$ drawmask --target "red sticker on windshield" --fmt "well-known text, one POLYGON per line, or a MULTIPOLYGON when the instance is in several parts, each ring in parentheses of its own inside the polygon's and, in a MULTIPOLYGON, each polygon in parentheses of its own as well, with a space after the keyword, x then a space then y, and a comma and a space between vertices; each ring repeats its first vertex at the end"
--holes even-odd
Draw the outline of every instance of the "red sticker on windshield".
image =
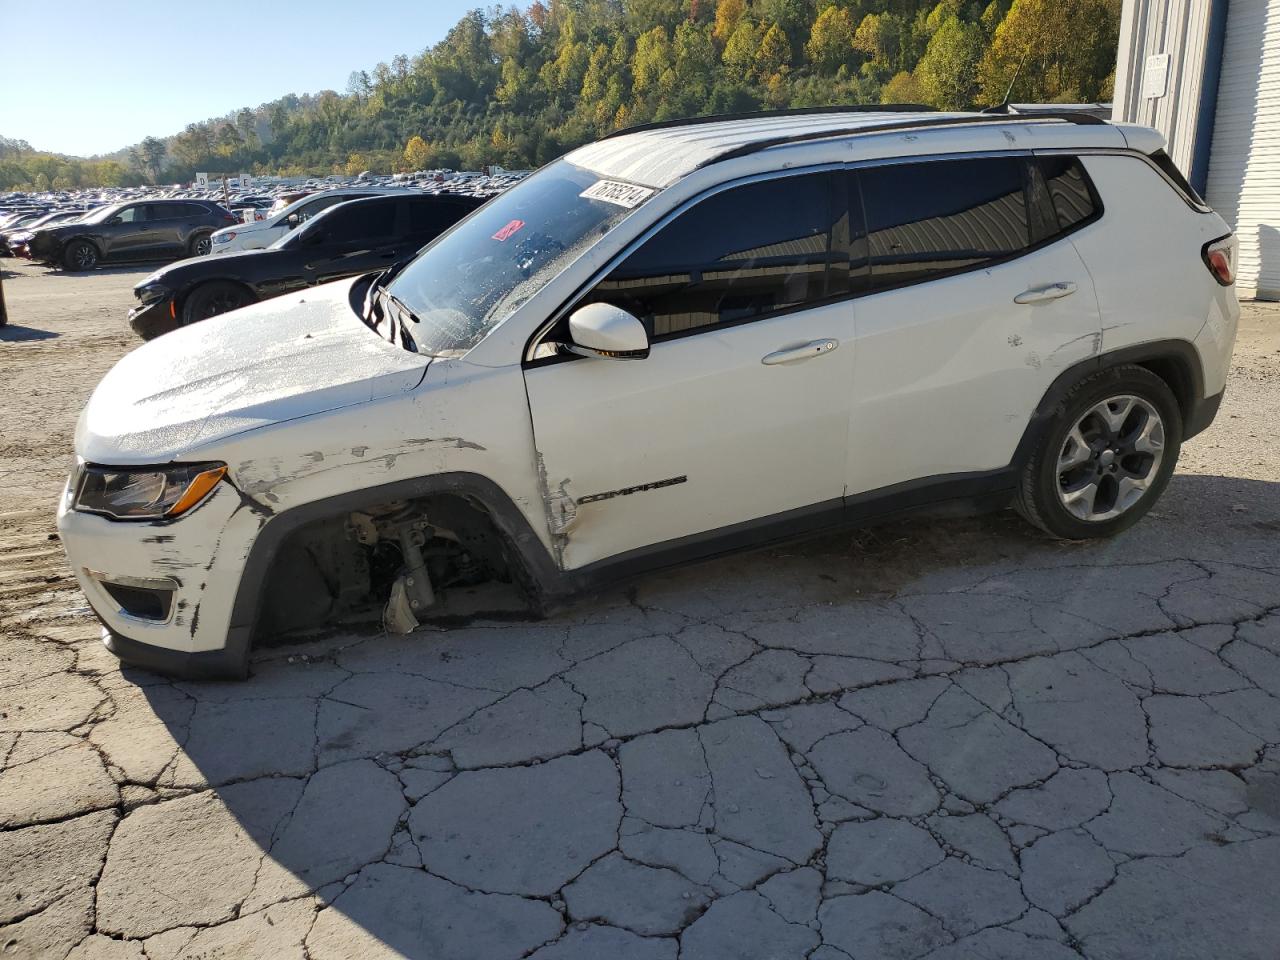
POLYGON ((497 232, 493 235, 492 239, 499 241, 504 241, 508 239, 525 226, 525 222, 518 219, 513 219, 497 232))

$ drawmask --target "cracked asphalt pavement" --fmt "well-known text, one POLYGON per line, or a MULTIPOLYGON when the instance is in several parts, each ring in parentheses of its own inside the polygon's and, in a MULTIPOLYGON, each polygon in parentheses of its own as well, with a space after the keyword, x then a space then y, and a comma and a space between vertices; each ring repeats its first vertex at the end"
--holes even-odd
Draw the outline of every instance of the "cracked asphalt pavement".
POLYGON ((1050 543, 1012 515, 896 523, 646 577, 540 622, 487 622, 402 636, 342 631, 260 650, 246 684, 175 682, 119 666, 105 650, 53 535, 53 503, 68 462, 74 418, 96 379, 132 344, 123 320, 136 270, 70 277, 23 266, 5 276, 12 328, 0 334, 0 483, 0 957, 172 960, 221 957, 632 960, 1272 958, 1280 936, 1280 492, 1280 307, 1248 306, 1226 402, 1214 428, 1187 444, 1179 471, 1155 513, 1117 540, 1088 544, 1050 543))

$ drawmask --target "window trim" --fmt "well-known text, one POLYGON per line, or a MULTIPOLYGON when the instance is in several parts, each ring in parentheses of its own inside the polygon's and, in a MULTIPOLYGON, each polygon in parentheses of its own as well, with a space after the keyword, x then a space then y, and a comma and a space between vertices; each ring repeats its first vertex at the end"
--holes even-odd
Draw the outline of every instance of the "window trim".
MULTIPOLYGON (((702 201, 726 190, 752 183, 817 173, 845 171, 857 181, 857 201, 862 207, 862 184, 856 174, 863 169, 933 162, 1009 157, 1020 158, 1025 166, 1035 162, 1039 155, 1066 155, 1078 158, 1094 154, 1140 157, 1163 178, 1164 172, 1140 152, 1125 148, 1062 148, 1044 149, 1022 148, 1001 150, 952 152, 914 156, 899 156, 819 164, 758 173, 723 182, 689 198, 670 210, 642 232, 575 290, 527 339, 521 358, 522 368, 529 369, 585 358, 567 352, 541 358, 534 356, 544 337, 607 275, 654 235, 683 213, 702 201)), ((721 331, 745 324, 876 295, 1003 265, 1059 242, 1102 219, 1106 208, 1084 162, 1080 165, 1095 205, 1094 215, 1007 256, 957 268, 947 272, 877 288, 868 283, 839 296, 734 321, 682 331, 654 342, 665 342, 721 331)), ((1028 214, 1028 238, 1030 242, 1030 198, 1024 173, 1023 195, 1028 214)), ((846 198, 853 203, 853 191, 846 189, 846 198)), ((866 225, 865 206, 861 212, 862 223, 866 225)))
POLYGON ((1213 208, 1203 201, 1197 203, 1183 192, 1177 184, 1147 154, 1132 148, 1106 147, 1092 147, 1083 149, 1060 148, 1052 148, 1036 149, 1036 154, 1057 155, 1067 154, 1081 157, 1094 155, 1099 156, 1121 156, 1141 160, 1160 177, 1189 208, 1196 212, 1204 214, 1213 213, 1213 208))

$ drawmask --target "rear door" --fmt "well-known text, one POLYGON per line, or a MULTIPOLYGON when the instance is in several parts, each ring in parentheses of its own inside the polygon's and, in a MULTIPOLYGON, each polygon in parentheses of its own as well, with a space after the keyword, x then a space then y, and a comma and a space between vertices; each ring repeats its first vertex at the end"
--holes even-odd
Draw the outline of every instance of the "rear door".
POLYGON ((144 252, 149 256, 159 258, 180 256, 186 253, 186 237, 197 221, 198 216, 206 214, 205 209, 192 203, 174 202, 162 202, 148 204, 148 241, 144 252))
MULTIPOLYGON (((1092 280, 1067 234, 1094 214, 1089 186, 1076 179, 1069 186, 1077 212, 1064 212, 1060 223, 1040 170, 1029 155, 915 161, 866 167, 853 174, 863 201, 873 290, 857 304, 857 351, 848 473, 851 496, 911 481, 999 470, 1009 464, 1030 417, 1054 378, 1065 368, 1098 352, 1102 328, 1092 280)), ((1055 189, 1061 189, 1069 170, 1054 166, 1055 189)))

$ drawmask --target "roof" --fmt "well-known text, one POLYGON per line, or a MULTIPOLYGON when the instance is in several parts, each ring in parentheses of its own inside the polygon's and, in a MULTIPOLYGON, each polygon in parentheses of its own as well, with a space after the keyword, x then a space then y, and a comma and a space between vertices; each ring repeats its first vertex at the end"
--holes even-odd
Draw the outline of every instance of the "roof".
POLYGON ((836 140, 886 130, 937 125, 945 127, 994 124, 1042 124, 1085 123, 1102 125, 1100 120, 1084 115, 1002 115, 956 112, 921 112, 917 110, 876 111, 820 109, 812 112, 791 111, 734 118, 682 121, 671 124, 656 124, 620 133, 570 152, 565 159, 606 176, 663 189, 708 163, 749 152, 801 141, 825 139, 824 133, 836 140))

